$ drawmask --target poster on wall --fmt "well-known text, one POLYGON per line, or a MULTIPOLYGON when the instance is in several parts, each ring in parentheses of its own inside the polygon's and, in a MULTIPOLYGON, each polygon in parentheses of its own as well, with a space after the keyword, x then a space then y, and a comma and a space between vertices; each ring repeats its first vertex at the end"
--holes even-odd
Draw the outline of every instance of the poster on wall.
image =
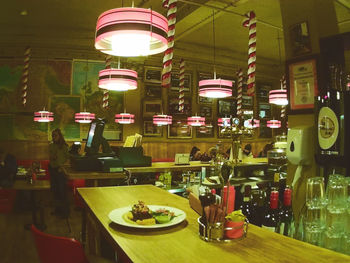
POLYGON ((66 140, 70 141, 75 140, 80 140, 80 128, 79 123, 75 123, 74 114, 80 112, 81 104, 81 100, 80 96, 65 96, 55 95, 50 98, 50 109, 54 114, 54 121, 49 124, 49 140, 51 140, 51 133, 55 128, 60 128, 66 140))
MULTIPOLYGON (((98 87, 98 77, 99 71, 105 68, 105 62, 88 60, 74 60, 72 70, 72 95, 79 95, 82 99, 81 110, 86 110, 95 114, 97 118, 104 118, 106 122, 103 136, 108 140, 122 140, 122 125, 115 123, 114 119, 116 113, 122 112, 124 111, 123 104, 123 99, 124 93, 120 92, 109 92, 108 108, 104 109, 102 106, 103 94, 103 90, 98 87)), ((89 125, 81 124, 81 138, 86 140, 89 127, 89 125)))

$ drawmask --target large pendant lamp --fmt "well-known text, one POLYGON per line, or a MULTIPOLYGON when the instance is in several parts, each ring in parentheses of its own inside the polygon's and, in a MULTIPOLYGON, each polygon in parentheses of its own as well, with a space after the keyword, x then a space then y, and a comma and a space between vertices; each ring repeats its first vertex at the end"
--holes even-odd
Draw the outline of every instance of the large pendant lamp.
POLYGON ((153 118, 153 124, 160 126, 167 125, 173 124, 172 123, 172 116, 163 114, 159 115, 154 115, 153 118))
POLYGON ((137 81, 138 75, 136 71, 127 69, 116 69, 110 68, 112 69, 104 69, 100 71, 99 72, 99 79, 98 84, 99 88, 114 91, 124 91, 133 90, 137 89, 137 81))
POLYGON ((197 126, 195 127, 204 126, 205 124, 205 117, 197 116, 192 116, 187 118, 187 124, 191 126, 197 126))
POLYGON ((214 10, 213 13, 213 38, 214 60, 214 79, 210 79, 204 80, 199 81, 199 96, 211 98, 223 98, 232 96, 232 81, 220 79, 216 79, 215 58, 216 60, 215 51, 215 37, 214 10))
POLYGON ((272 104, 283 106, 284 105, 288 105, 287 92, 287 90, 282 89, 278 89, 276 90, 270 90, 269 93, 269 103, 272 104))
POLYGON ((46 111, 44 107, 44 110, 42 111, 34 112, 34 121, 37 122, 52 122, 54 120, 54 116, 53 112, 46 111))
POLYGON ((277 120, 271 120, 267 121, 267 127, 272 128, 280 128, 281 126, 281 121, 277 120))
POLYGON ((231 126, 231 122, 229 117, 224 117, 226 118, 219 118, 218 121, 218 126, 223 127, 227 127, 231 126))
POLYGON ((252 118, 254 119, 249 119, 244 121, 244 127, 251 129, 257 128, 260 127, 260 120, 256 119, 252 118))
POLYGON ((156 54, 163 52, 167 49, 167 42, 168 22, 166 18, 160 14, 150 9, 136 8, 117 8, 106 11, 100 15, 97 21, 95 39, 95 48, 101 52, 115 56, 131 57, 140 56, 146 56, 156 54))
MULTIPOLYGON (((87 112, 85 109, 84 111, 77 113, 75 113, 75 122, 85 124, 91 123, 95 118, 95 114, 93 113, 87 112)), ((85 73, 85 84, 83 88, 84 92, 83 104, 85 107, 86 97, 86 92, 88 80, 88 72, 89 70, 88 59, 86 59, 85 73)))

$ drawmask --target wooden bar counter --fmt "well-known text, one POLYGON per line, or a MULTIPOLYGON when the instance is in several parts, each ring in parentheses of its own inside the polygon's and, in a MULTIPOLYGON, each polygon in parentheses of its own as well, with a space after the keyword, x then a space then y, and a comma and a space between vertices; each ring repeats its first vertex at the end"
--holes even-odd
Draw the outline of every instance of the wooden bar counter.
POLYGON ((350 262, 350 257, 296 240, 262 229, 253 225, 249 226, 247 237, 241 240, 229 243, 209 243, 199 239, 198 232, 197 213, 191 209, 187 199, 177 196, 151 185, 106 187, 92 188, 79 188, 78 190, 85 203, 90 217, 111 245, 118 251, 123 251, 122 255, 130 262, 154 263, 159 262, 193 263, 204 262, 294 262, 350 262), (115 209, 136 204, 140 199, 149 205, 161 205, 174 207, 183 210, 187 216, 185 221, 176 226, 158 230, 126 228, 112 223, 108 216, 109 212, 115 209))

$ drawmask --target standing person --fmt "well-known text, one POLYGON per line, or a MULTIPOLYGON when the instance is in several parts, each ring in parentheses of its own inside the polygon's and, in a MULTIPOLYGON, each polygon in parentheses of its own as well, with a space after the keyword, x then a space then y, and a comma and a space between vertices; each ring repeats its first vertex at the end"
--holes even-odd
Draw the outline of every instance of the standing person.
POLYGON ((67 181, 65 175, 62 170, 62 167, 67 161, 69 159, 68 146, 59 128, 52 131, 52 142, 49 146, 49 169, 51 184, 51 188, 53 192, 54 196, 55 206, 55 210, 54 214, 58 216, 63 218, 67 218, 69 214, 69 205, 67 193, 67 181))
POLYGON ((3 187, 7 188, 12 186, 14 182, 17 171, 17 165, 16 158, 12 155, 8 153, 3 149, 0 148, 0 188, 3 187))

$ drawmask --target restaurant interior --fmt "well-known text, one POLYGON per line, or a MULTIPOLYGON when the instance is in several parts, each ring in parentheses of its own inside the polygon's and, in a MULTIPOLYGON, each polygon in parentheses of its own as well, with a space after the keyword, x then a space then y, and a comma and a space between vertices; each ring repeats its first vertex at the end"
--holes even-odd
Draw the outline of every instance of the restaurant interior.
POLYGON ((33 1, 15 0, 2 4, 0 19, 0 263, 49 262, 208 262, 219 259, 223 262, 350 262, 350 0, 173 0, 33 1))

